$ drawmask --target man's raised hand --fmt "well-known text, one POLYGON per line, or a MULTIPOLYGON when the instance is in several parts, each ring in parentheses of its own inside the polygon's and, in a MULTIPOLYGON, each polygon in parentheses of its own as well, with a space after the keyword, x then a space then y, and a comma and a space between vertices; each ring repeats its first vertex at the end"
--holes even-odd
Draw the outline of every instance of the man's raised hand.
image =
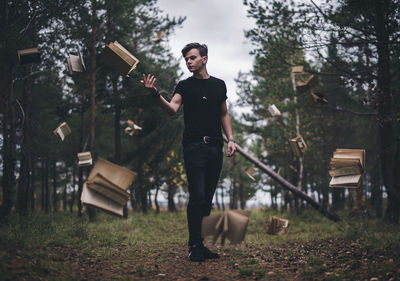
POLYGON ((142 74, 143 80, 140 81, 144 86, 150 93, 155 94, 157 93, 157 89, 154 85, 157 79, 153 76, 155 75, 148 74, 146 78, 146 75, 144 74, 142 74))

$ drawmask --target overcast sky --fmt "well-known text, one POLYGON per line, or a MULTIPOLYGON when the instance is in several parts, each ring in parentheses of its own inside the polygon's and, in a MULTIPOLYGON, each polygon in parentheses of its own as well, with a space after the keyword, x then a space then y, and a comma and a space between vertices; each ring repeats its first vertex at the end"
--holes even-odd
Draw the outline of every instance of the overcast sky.
MULTIPOLYGON (((207 44, 209 50, 208 54, 209 58, 207 68, 210 75, 223 79, 226 83, 228 92, 228 100, 233 101, 237 100, 236 87, 234 80, 237 76, 239 71, 249 71, 252 66, 253 59, 249 54, 251 49, 251 45, 244 36, 244 30, 250 29, 253 25, 254 20, 247 18, 246 7, 242 4, 242 0, 158 0, 158 5, 164 12, 172 17, 187 16, 182 28, 177 28, 174 34, 169 37, 169 43, 172 52, 177 58, 181 58, 180 52, 184 45, 191 42, 197 42, 207 44)), ((183 79, 192 75, 186 68, 183 58, 181 59, 181 67, 184 72, 183 79)))

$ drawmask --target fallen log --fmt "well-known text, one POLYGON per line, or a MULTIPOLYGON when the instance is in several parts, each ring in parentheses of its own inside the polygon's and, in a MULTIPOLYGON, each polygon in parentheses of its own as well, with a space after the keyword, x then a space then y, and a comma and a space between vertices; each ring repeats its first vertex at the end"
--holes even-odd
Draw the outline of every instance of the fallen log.
MULTIPOLYGON (((336 214, 326 209, 324 206, 313 199, 304 192, 299 189, 287 181, 263 163, 248 153, 239 145, 235 143, 238 154, 239 153, 248 160, 253 163, 259 168, 266 173, 272 178, 281 184, 283 188, 284 188, 294 193, 295 195, 309 203, 313 207, 329 219, 335 221, 339 221, 340 217, 336 214)), ((227 142, 225 135, 224 137, 225 142, 227 142)))

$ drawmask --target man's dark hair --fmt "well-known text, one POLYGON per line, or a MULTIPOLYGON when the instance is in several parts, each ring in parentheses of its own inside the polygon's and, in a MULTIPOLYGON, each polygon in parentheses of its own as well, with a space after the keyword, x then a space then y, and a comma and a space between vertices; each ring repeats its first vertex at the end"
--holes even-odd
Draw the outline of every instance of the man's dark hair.
POLYGON ((186 45, 185 45, 181 52, 184 57, 191 49, 198 49, 199 52, 201 56, 207 56, 208 52, 208 48, 206 44, 194 43, 190 43, 186 45))

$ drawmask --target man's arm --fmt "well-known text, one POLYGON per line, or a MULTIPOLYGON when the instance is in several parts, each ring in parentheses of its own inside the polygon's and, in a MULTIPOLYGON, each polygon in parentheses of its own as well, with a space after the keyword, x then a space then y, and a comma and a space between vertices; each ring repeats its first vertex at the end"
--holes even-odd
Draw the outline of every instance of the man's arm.
POLYGON ((158 90, 154 85, 156 81, 156 78, 152 75, 148 74, 147 77, 143 73, 143 80, 141 80, 141 81, 145 87, 153 96, 157 101, 159 105, 166 113, 170 115, 174 115, 179 109, 182 103, 182 96, 178 93, 176 93, 173 97, 169 103, 164 97, 160 95, 158 90))
POLYGON ((232 128, 231 124, 231 120, 228 112, 227 109, 226 101, 224 101, 221 106, 221 120, 223 129, 228 139, 227 156, 229 157, 233 156, 236 150, 236 146, 234 141, 233 140, 232 128))

